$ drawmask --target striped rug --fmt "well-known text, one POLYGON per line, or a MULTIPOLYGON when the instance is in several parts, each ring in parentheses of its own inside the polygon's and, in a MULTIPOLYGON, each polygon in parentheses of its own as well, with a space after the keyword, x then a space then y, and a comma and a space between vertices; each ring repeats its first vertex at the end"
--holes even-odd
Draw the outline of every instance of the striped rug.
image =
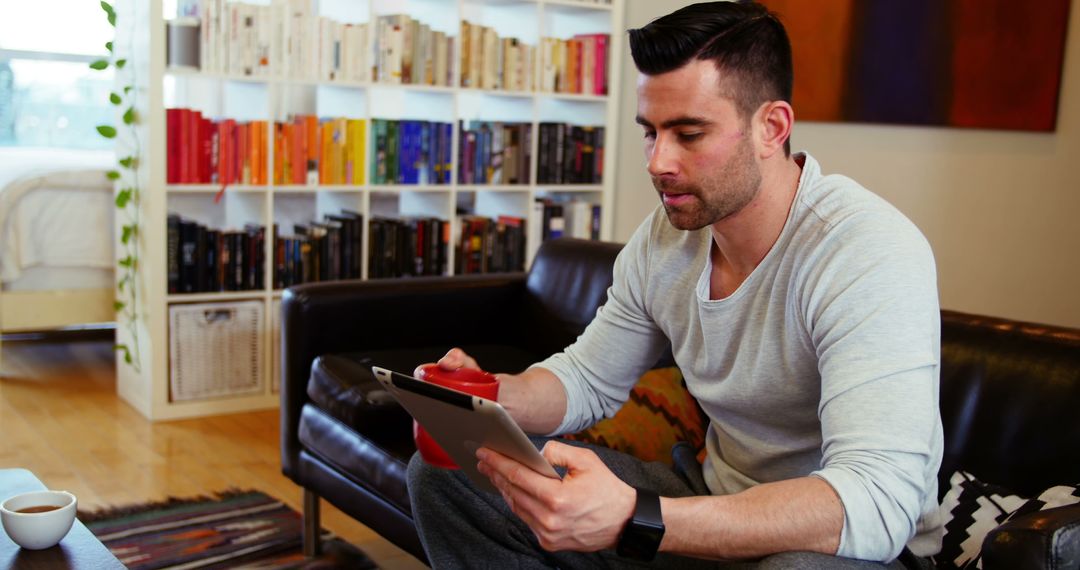
POLYGON ((133 570, 172 568, 179 569, 254 568, 262 570, 293 568, 376 568, 375 564, 358 549, 329 535, 324 535, 324 556, 306 561, 301 552, 302 523, 300 515, 279 500, 257 491, 230 491, 211 498, 175 499, 160 503, 113 509, 98 513, 80 513, 79 518, 124 565, 133 570))

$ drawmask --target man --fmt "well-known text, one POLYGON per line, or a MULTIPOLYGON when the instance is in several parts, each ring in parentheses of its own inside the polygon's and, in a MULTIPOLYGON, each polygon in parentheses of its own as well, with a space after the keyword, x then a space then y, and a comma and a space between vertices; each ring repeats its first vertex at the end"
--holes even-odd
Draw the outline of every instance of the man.
MULTIPOLYGON (((602 567, 638 563, 660 550, 654 564, 683 568, 696 559, 757 561, 761 567, 900 567, 936 552, 941 530, 936 515, 936 474, 943 450, 938 402, 939 318, 934 261, 926 239, 899 212, 848 178, 823 175, 812 156, 790 153, 788 141, 794 121, 790 43, 780 22, 761 5, 715 2, 691 5, 630 32, 630 46, 639 74, 637 120, 644 130, 647 167, 662 204, 637 230, 618 258, 608 301, 575 344, 518 375, 501 375, 500 401, 526 431, 542 434, 573 433, 617 412, 638 376, 670 345, 691 391, 709 417, 703 489, 658 464, 647 464, 608 450, 548 442, 542 451, 551 463, 567 471, 561 482, 546 478, 488 449, 477 453, 480 468, 500 490, 501 497, 475 491, 462 476, 411 461, 409 485, 417 524, 432 564, 463 567, 602 567)), ((439 362, 445 368, 478 365, 457 348, 439 362)))

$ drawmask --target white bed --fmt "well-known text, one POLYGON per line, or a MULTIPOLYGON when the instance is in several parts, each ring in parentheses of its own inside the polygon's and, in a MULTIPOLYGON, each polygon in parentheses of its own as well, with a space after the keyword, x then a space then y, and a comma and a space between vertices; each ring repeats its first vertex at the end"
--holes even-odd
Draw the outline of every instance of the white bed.
POLYGON ((114 278, 113 273, 113 185, 106 177, 101 154, 75 155, 46 151, 20 157, 8 148, 0 158, 0 333, 39 331, 72 326, 113 321, 114 278))

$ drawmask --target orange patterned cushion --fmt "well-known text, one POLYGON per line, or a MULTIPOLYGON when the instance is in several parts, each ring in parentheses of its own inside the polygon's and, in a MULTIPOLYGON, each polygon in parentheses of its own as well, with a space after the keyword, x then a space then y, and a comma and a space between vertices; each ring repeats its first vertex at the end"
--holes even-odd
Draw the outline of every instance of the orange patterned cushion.
POLYGON ((705 424, 703 415, 696 402, 686 389, 681 373, 677 367, 652 369, 642 376, 630 395, 629 399, 616 415, 578 433, 565 436, 569 439, 605 446, 633 455, 645 461, 660 461, 671 465, 671 449, 678 441, 686 441, 699 450, 704 449, 705 424))

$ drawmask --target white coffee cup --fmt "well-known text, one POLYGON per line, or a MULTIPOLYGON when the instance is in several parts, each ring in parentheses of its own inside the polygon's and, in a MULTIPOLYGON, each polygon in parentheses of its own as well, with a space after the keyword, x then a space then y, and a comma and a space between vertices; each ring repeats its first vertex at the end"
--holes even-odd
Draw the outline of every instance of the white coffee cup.
POLYGON ((27 549, 38 550, 52 547, 61 541, 70 530, 75 520, 77 500, 74 495, 66 491, 55 491, 50 490, 23 493, 12 497, 0 503, 0 520, 7 535, 18 545, 27 549))

